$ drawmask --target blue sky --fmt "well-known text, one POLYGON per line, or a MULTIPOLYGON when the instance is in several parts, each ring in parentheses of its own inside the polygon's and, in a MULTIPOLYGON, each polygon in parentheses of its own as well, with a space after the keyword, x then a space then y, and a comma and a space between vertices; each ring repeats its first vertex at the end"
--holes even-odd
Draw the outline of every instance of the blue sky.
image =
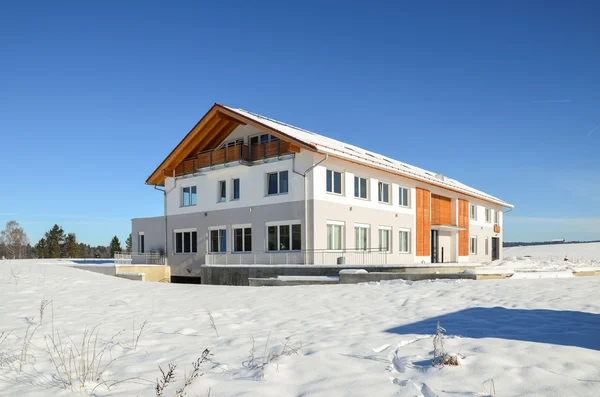
POLYGON ((144 184, 146 178, 214 102, 247 109, 336 138, 451 177, 513 203, 517 208, 505 217, 505 240, 600 239, 600 166, 598 162, 600 128, 590 133, 600 122, 600 3, 583 1, 447 2, 355 2, 342 7, 336 2, 80 2, 4 2, 0 18, 0 164, 3 174, 0 196, 0 223, 16 218, 35 242, 56 222, 89 244, 108 244, 114 234, 125 240, 130 231, 130 218, 162 214, 162 195, 144 184))

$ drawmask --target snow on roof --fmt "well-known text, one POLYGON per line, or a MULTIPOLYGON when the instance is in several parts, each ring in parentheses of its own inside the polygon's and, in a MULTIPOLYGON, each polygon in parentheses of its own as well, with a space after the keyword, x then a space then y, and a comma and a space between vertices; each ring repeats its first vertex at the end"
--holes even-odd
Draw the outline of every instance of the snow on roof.
POLYGON ((293 138, 303 143, 314 147, 320 152, 359 163, 419 180, 438 186, 451 189, 513 209, 512 205, 500 199, 468 186, 454 179, 404 163, 376 153, 371 152, 353 145, 346 143, 303 129, 254 113, 241 109, 233 108, 221 105, 225 108, 242 116, 253 120, 293 138))

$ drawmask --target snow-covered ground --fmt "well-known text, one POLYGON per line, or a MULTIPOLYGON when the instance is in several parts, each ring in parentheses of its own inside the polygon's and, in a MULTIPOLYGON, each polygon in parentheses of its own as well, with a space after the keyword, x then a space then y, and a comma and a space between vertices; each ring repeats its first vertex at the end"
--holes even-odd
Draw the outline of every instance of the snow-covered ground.
POLYGON ((580 244, 561 244, 530 246, 510 247, 503 250, 504 259, 487 264, 484 268, 477 270, 476 273, 514 273, 513 278, 564 277, 571 277, 573 272, 594 271, 600 271, 600 243, 584 243, 580 244))
POLYGON ((68 357, 70 348, 79 364, 77 352, 106 351, 94 364, 102 368, 113 359, 99 379, 93 376, 83 390, 88 394, 101 396, 154 396, 159 364, 166 372, 169 363, 177 364, 175 382, 167 387, 163 396, 173 396, 192 369, 191 363, 208 347, 213 361, 201 367, 209 373, 195 379, 187 389, 187 396, 459 396, 600 396, 600 278, 588 277, 563 279, 436 282, 395 282, 348 285, 281 287, 228 287, 135 282, 54 264, 0 263, 0 332, 11 332, 0 345, 0 396, 67 396, 82 395, 64 388, 65 375, 57 353, 52 354, 52 333, 59 351, 68 357), (463 355, 460 367, 432 367, 432 335, 438 321, 447 331, 446 350, 463 355), (96 327, 99 339, 92 338, 89 345, 81 346, 83 333, 96 327), (40 321, 40 304, 44 299, 53 302, 47 305, 40 321), (213 329, 208 310, 215 322, 213 329), (140 336, 139 328, 147 321, 140 336))

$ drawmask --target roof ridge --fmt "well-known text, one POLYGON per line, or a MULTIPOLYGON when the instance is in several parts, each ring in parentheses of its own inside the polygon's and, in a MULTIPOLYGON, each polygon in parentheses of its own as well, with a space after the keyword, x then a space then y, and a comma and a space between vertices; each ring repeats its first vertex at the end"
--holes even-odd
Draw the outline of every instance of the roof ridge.
POLYGON ((318 134, 309 130, 304 129, 278 120, 258 114, 244 109, 238 108, 236 110, 245 112, 255 116, 281 125, 299 130, 308 133, 315 135, 319 135, 318 134))

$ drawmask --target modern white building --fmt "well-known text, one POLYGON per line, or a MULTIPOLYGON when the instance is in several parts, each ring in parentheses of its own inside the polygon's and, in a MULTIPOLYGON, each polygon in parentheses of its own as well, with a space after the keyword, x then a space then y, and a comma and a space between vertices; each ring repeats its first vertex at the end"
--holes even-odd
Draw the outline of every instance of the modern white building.
POLYGON ((503 212, 514 208, 511 204, 447 177, 305 130, 246 111, 215 104, 156 169, 145 182, 164 193, 164 215, 157 217, 132 219, 133 252, 160 251, 165 254, 173 276, 198 276, 202 264, 381 264, 402 266, 425 263, 488 262, 502 257, 503 212))

